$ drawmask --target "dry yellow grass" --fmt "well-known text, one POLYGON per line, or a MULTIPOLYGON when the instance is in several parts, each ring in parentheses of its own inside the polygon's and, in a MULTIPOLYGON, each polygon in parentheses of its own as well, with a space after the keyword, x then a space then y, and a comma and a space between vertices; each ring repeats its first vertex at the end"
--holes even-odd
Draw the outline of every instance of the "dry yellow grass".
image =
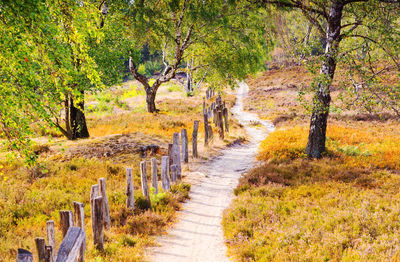
MULTIPOLYGON (((226 211, 223 220, 224 230, 231 253, 237 261, 399 261, 400 207, 399 195, 400 177, 400 122, 393 117, 382 119, 369 115, 361 115, 354 111, 331 112, 327 132, 327 152, 321 160, 309 160, 304 153, 308 136, 308 115, 296 99, 298 87, 309 84, 309 75, 301 67, 269 71, 256 78, 249 81, 251 90, 250 95, 246 102, 248 109, 252 109, 265 118, 273 120, 279 127, 267 137, 260 147, 259 159, 264 163, 244 175, 235 191, 238 197, 226 211)), ((335 82, 334 100, 339 94, 339 83, 335 82)))
MULTIPOLYGON (((158 97, 158 106, 162 111, 154 115, 144 112, 144 96, 142 92, 137 91, 137 87, 130 85, 88 97, 89 104, 95 105, 87 115, 91 139, 68 141, 61 137, 48 142, 42 137, 36 138, 40 167, 30 171, 20 163, 8 164, 4 162, 0 166, 0 261, 14 261, 17 248, 25 248, 35 252, 34 238, 46 236, 46 221, 52 219, 58 224, 58 210, 71 210, 73 201, 79 201, 85 204, 87 240, 87 250, 86 261, 142 261, 144 248, 152 244, 155 234, 161 234, 174 220, 174 215, 180 204, 187 196, 189 185, 182 184, 173 189, 173 193, 158 196, 159 204, 153 207, 151 212, 139 209, 133 214, 125 208, 125 167, 133 168, 136 203, 144 202, 141 196, 139 162, 150 159, 150 154, 143 159, 138 150, 141 145, 157 144, 161 150, 154 156, 158 159, 165 154, 174 132, 180 132, 182 128, 186 128, 190 139, 194 120, 202 120, 202 98, 203 90, 193 97, 188 97, 174 85, 164 87, 158 97), (89 196, 91 185, 95 184, 100 177, 105 177, 107 182, 107 192, 110 205, 112 228, 105 233, 105 250, 101 252, 95 250, 92 243, 89 196)), ((216 137, 209 147, 203 147, 203 124, 199 128, 199 159, 190 159, 191 164, 184 166, 184 171, 194 170, 196 165, 219 153, 219 149, 236 140, 245 136, 243 129, 231 118, 232 131, 223 142, 216 137)), ((229 107, 233 105, 234 96, 227 92, 224 96, 229 107)), ((61 241, 61 233, 57 228, 56 233, 57 247, 61 241)))

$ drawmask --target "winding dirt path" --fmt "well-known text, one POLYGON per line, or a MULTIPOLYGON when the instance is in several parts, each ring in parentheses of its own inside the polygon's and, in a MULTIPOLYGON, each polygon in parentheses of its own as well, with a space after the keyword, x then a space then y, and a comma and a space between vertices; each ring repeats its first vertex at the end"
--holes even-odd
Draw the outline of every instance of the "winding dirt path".
POLYGON ((227 254, 227 250, 224 240, 221 223, 223 210, 227 208, 234 196, 233 191, 237 184, 239 178, 243 172, 252 167, 255 163, 255 157, 259 143, 266 137, 267 133, 273 131, 273 125, 266 121, 260 120, 256 115, 243 111, 243 99, 247 96, 249 88, 246 83, 240 82, 237 94, 237 100, 235 105, 232 109, 234 115, 245 128, 249 136, 250 144, 234 146, 223 150, 221 155, 204 165, 202 171, 206 173, 205 177, 198 183, 193 186, 190 194, 191 200, 184 204, 182 210, 178 215, 178 221, 170 230, 167 235, 156 239, 160 246, 152 249, 150 259, 157 262, 198 261, 216 262, 229 261, 227 254), (258 121, 264 127, 255 127, 251 125, 251 121, 258 121))

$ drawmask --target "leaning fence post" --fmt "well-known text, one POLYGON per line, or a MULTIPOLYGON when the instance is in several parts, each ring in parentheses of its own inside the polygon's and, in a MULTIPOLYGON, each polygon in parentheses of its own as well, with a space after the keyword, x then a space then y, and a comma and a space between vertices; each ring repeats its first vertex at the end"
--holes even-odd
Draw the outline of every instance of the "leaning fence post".
POLYGON ((41 262, 47 262, 46 259, 45 239, 43 238, 35 238, 35 242, 38 255, 38 261, 41 262))
POLYGON ((102 250, 103 248, 103 227, 104 213, 103 208, 104 210, 103 197, 101 196, 97 196, 99 197, 95 197, 91 203, 92 207, 92 224, 93 238, 94 244, 97 249, 102 250))
POLYGON ((194 121, 194 126, 192 136, 192 153, 194 158, 196 158, 198 157, 197 144, 197 139, 198 131, 199 121, 197 120, 194 121))
POLYGON ((186 129, 182 129, 181 132, 182 151, 182 157, 184 162, 187 163, 189 162, 188 155, 188 138, 187 131, 186 129))
POLYGON ((170 184, 169 167, 169 157, 167 156, 163 156, 161 159, 161 171, 162 187, 165 192, 169 190, 171 182, 170 184))
POLYGON ((104 207, 104 211, 103 216, 104 214, 104 220, 103 222, 106 229, 109 229, 110 227, 110 220, 109 205, 106 193, 106 185, 105 178, 100 178, 99 181, 99 188, 101 195, 103 198, 104 204, 103 202, 104 207))
POLYGON ((46 222, 47 234, 47 238, 48 246, 51 246, 52 248, 52 254, 53 260, 56 253, 55 236, 54 220, 50 220, 46 222))
POLYGON ((148 186, 147 177, 147 170, 146 161, 142 161, 140 164, 141 176, 141 182, 143 195, 146 197, 150 204, 150 198, 148 186))
POLYGON ((59 211, 60 219, 60 226, 62 231, 62 235, 64 238, 69 228, 70 226, 71 228, 74 224, 73 223, 73 215, 72 211, 59 211))
POLYGON ((127 199, 126 204, 127 208, 134 210, 134 192, 133 181, 132 168, 128 168, 126 169, 127 177, 127 184, 126 191, 127 199))
POLYGON ((18 248, 17 255, 17 262, 32 262, 33 260, 33 254, 29 251, 24 249, 18 248))
MULTIPOLYGON (((73 205, 74 203, 74 222, 76 226, 81 228, 83 232, 85 232, 84 213, 84 205, 83 203, 75 202, 74 200, 73 205)), ((84 260, 86 245, 86 236, 85 234, 85 238, 80 249, 78 260, 79 262, 83 262, 84 260)))
MULTIPOLYGON (((57 257, 56 262, 73 262, 77 261, 79 254, 80 248, 85 240, 85 231, 78 227, 71 227, 68 231, 61 244, 59 250, 57 257)), ((99 226, 102 228, 102 225, 99 226)))
POLYGON ((151 158, 151 164, 152 180, 152 187, 155 189, 155 193, 157 196, 158 192, 158 186, 157 163, 157 159, 155 158, 151 158))
POLYGON ((173 154, 174 158, 173 160, 173 164, 177 166, 177 178, 180 179, 181 179, 181 173, 182 175, 181 166, 180 150, 179 139, 179 133, 174 133, 173 136, 173 149, 174 153, 173 154))

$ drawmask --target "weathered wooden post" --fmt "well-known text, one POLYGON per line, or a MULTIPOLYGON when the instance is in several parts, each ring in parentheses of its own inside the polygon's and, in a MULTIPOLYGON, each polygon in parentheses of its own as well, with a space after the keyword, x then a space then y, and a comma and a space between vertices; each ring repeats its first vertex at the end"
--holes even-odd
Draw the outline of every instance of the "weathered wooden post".
POLYGON ((223 118, 223 114, 221 110, 218 110, 218 120, 217 125, 219 129, 219 135, 221 139, 224 139, 224 133, 223 118))
MULTIPOLYGON (((85 231, 84 212, 84 204, 79 202, 74 201, 73 203, 74 205, 74 222, 77 227, 81 228, 84 233, 85 231)), ((79 262, 83 262, 84 260, 86 245, 86 235, 85 233, 85 238, 81 246, 79 254, 78 259, 79 262)))
POLYGON ((64 238, 69 228, 70 226, 71 228, 74 224, 73 223, 73 215, 72 211, 59 211, 60 219, 60 226, 62 231, 62 235, 64 238))
POLYGON ((33 260, 33 254, 29 251, 24 249, 20 249, 20 247, 17 252, 17 262, 32 262, 33 260))
POLYGON ((38 255, 38 261, 41 262, 47 262, 46 256, 45 239, 43 238, 35 238, 35 242, 38 255))
POLYGON ((133 179, 132 168, 128 168, 126 169, 127 177, 127 182, 126 191, 127 199, 126 204, 127 208, 134 210, 134 194, 133 179))
POLYGON ((140 164, 141 176, 141 183, 143 195, 146 197, 150 204, 150 196, 148 187, 147 174, 147 168, 146 161, 142 161, 140 164))
POLYGON ((205 146, 209 145, 208 144, 208 140, 209 136, 208 131, 208 118, 206 114, 204 114, 204 132, 205 146))
POLYGON ((168 144, 168 151, 169 161, 169 165, 172 165, 173 163, 173 144, 171 143, 172 144, 168 144))
POLYGON ((218 121, 218 116, 217 109, 213 109, 213 121, 214 125, 217 125, 218 121))
POLYGON ((90 196, 91 210, 91 215, 92 221, 94 216, 95 216, 94 211, 94 203, 95 197, 96 199, 99 195, 100 197, 99 190, 99 186, 97 183, 96 185, 92 185, 91 190, 90 196))
POLYGON ((187 131, 186 129, 182 129, 181 132, 182 151, 182 157, 184 162, 187 163, 189 162, 189 157, 188 142, 188 138, 187 131))
POLYGON ((96 196, 91 203, 92 211, 92 226, 93 236, 94 246, 99 250, 103 250, 103 229, 104 211, 103 197, 101 196, 96 196))
POLYGON ((46 222, 47 234, 47 240, 48 246, 51 246, 52 248, 52 259, 56 258, 55 257, 56 252, 55 237, 55 225, 53 220, 50 220, 46 222))
MULTIPOLYGON (((68 231, 61 244, 57 256, 56 262, 74 262, 78 260, 80 250, 85 240, 85 231, 78 227, 71 227, 68 231)), ((100 226, 102 230, 103 225, 101 223, 100 226)), ((102 205, 102 203, 99 204, 102 205)))
POLYGON ((203 114, 207 113, 206 112, 206 108, 205 97, 203 97, 203 114))
POLYGON ((171 168, 171 170, 172 182, 176 184, 178 180, 178 169, 177 171, 178 167, 176 165, 172 165, 171 168))
POLYGON ((209 124, 208 129, 209 140, 212 140, 213 138, 213 132, 211 124, 210 126, 209 124))
POLYGON ((46 245, 45 248, 45 250, 46 262, 53 262, 55 258, 55 252, 51 246, 46 245))
POLYGON ((152 187, 155 189, 155 193, 157 196, 158 192, 158 186, 157 163, 157 159, 155 158, 151 158, 151 164, 152 180, 152 187))
POLYGON ((170 188, 171 183, 170 179, 169 170, 170 165, 169 164, 169 157, 167 156, 162 156, 161 161, 161 171, 162 187, 165 192, 169 190, 170 188))
POLYGON ((173 154, 174 159, 173 160, 173 164, 177 166, 177 178, 180 179, 181 179, 181 163, 180 152, 179 137, 179 133, 174 133, 173 136, 173 145, 174 143, 173 149, 174 153, 173 154))
POLYGON ((229 109, 225 108, 223 110, 224 121, 225 125, 225 129, 228 134, 229 132, 229 125, 228 110, 229 109))
POLYGON ((104 208, 103 213, 104 217, 103 224, 104 222, 104 226, 106 229, 110 229, 110 220, 109 205, 106 193, 106 185, 105 178, 100 178, 99 181, 99 188, 101 195, 103 198, 104 204, 103 202, 104 208))
POLYGON ((199 121, 197 120, 194 121, 194 126, 192 136, 192 153, 194 158, 197 158, 198 156, 197 143, 198 129, 199 125, 199 121))

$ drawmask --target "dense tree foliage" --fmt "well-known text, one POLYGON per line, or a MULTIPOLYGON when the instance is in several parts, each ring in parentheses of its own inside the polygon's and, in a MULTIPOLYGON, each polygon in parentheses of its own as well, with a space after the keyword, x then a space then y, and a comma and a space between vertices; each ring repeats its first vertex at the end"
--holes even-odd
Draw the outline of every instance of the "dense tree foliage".
POLYGON ((19 151, 33 162, 35 157, 30 150, 33 125, 43 128, 53 127, 59 129, 67 138, 72 139, 89 136, 84 113, 84 93, 89 90, 95 90, 102 87, 103 83, 112 84, 121 79, 121 70, 124 62, 123 58, 133 53, 130 46, 121 26, 120 19, 117 15, 107 15, 107 8, 102 4, 91 1, 82 1, 27 0, 23 1, 4 1, 0 3, 0 32, 1 36, 0 47, 0 107, 1 137, 4 138, 5 148, 19 151), (104 27, 106 17, 113 23, 107 23, 104 27))
POLYGON ((132 35, 136 37, 138 42, 142 44, 148 44, 149 50, 162 50, 162 68, 159 69, 160 73, 151 85, 147 76, 140 72, 136 59, 130 59, 130 69, 133 75, 144 87, 147 96, 146 101, 149 112, 156 112, 155 97, 160 85, 171 80, 180 71, 185 71, 184 64, 190 63, 190 72, 199 71, 199 76, 204 76, 207 71, 207 82, 223 85, 227 83, 234 84, 235 79, 242 79, 249 73, 254 72, 262 66, 266 54, 265 50, 266 44, 264 32, 263 12, 251 10, 251 5, 245 5, 239 1, 213 1, 167 0, 165 1, 131 1, 126 4, 126 19, 132 35))

